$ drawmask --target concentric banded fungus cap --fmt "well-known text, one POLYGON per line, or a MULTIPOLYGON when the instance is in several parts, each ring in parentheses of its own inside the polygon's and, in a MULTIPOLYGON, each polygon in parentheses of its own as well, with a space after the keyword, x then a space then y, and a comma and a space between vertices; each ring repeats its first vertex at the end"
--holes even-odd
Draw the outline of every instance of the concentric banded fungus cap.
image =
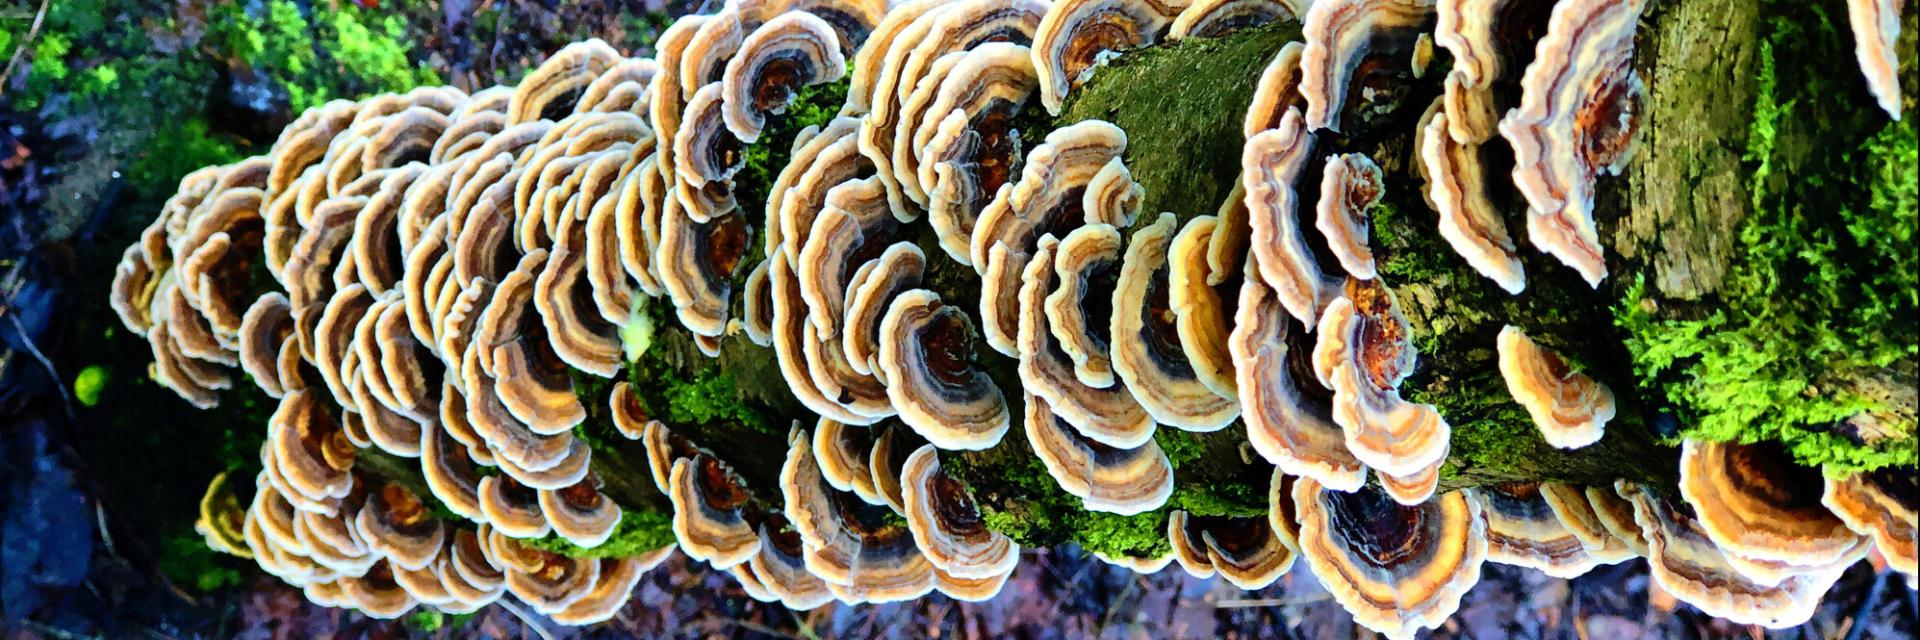
POLYGON ((879 337, 879 367, 888 381, 888 394, 902 421, 939 448, 979 450, 996 445, 1011 425, 1008 407, 999 387, 972 363, 974 332, 971 322, 960 309, 943 304, 936 293, 916 288, 896 296, 882 321, 879 337))
POLYGON ((1127 149, 1126 133, 1114 124, 1098 120, 1086 120, 1049 132, 1045 143, 1035 148, 1028 156, 1017 183, 1003 185, 978 219, 970 245, 973 266, 986 278, 982 286, 982 321, 989 344, 1006 355, 1016 355, 1013 339, 1019 317, 1009 306, 1000 306, 1017 296, 1019 277, 1040 236, 1050 233, 1058 236, 1082 224, 1125 225, 1130 221, 1096 215, 1121 213, 1086 209, 1084 197, 1098 175, 1127 149), (1005 256, 990 255, 1003 250, 1005 256))
POLYGON ((1395 475, 1382 472, 1376 476, 1384 492, 1402 505, 1417 506, 1429 500, 1437 490, 1439 482, 1439 471, 1444 462, 1444 452, 1441 459, 1408 475, 1395 475))
POLYGON ((1192 37, 1220 37, 1239 30, 1263 25, 1282 20, 1298 22, 1297 8, 1291 3, 1278 0, 1199 0, 1184 8, 1172 24, 1168 36, 1172 41, 1192 37))
MULTIPOLYGON (((1177 334, 1182 348, 1198 379, 1215 393, 1237 401, 1236 367, 1227 344, 1231 333, 1234 308, 1229 303, 1237 303, 1238 278, 1217 278, 1212 271, 1216 254, 1211 245, 1217 241, 1229 241, 1220 230, 1221 220, 1214 216, 1195 216, 1182 228, 1169 247, 1169 306, 1175 317, 1177 334)), ((1230 268, 1234 277, 1241 275, 1245 269, 1230 268)))
MULTIPOLYGON (((710 186, 723 191, 730 190, 730 179, 745 164, 742 144, 725 126, 724 117, 726 93, 721 82, 716 81, 701 87, 688 101, 683 120, 673 140, 676 165, 674 169, 683 189, 699 190, 710 186)), ((697 206, 697 202, 683 196, 680 201, 690 208, 695 219, 703 219, 726 211, 697 206)))
MULTIPOLYGON (((1117 273, 1124 243, 1121 233, 1113 225, 1100 224, 1080 227, 1066 234, 1052 252, 1053 274, 1039 274, 1040 285, 1045 293, 1044 323, 1061 351, 1071 358, 1074 376, 1083 384, 1098 388, 1112 387, 1115 382, 1109 350, 1111 312, 1105 307, 1112 302, 1107 294, 1117 273), (1047 285, 1048 279, 1058 277, 1058 286, 1047 285)), ((1033 311, 1021 305, 1022 320, 1033 311)), ((1040 243, 1044 253, 1047 241, 1044 237, 1040 243)))
POLYGON ((823 417, 816 425, 811 446, 817 463, 825 480, 838 491, 851 492, 870 504, 885 504, 874 484, 873 473, 869 466, 874 442, 874 432, 869 428, 851 426, 823 417))
POLYGON ((942 85, 941 102, 929 110, 921 132, 929 134, 920 151, 922 183, 928 194, 928 218, 946 253, 958 262, 971 266, 970 239, 980 215, 1001 187, 1018 179, 1023 153, 1014 120, 1028 100, 1037 81, 1024 47, 994 44, 975 49, 955 68, 968 70, 973 62, 996 62, 995 51, 1019 59, 983 69, 983 75, 975 85, 963 84, 969 79, 950 75, 942 85), (943 113, 939 109, 950 96, 957 105, 943 113))
POLYGON ((1437 627, 1457 610, 1462 595, 1478 582, 1487 551, 1487 526, 1477 501, 1458 491, 1440 494, 1421 506, 1401 506, 1379 490, 1367 487, 1351 493, 1328 490, 1308 477, 1297 480, 1292 493, 1298 514, 1301 554, 1317 578, 1361 625, 1395 638, 1410 638, 1420 629, 1437 627))
POLYGON ((1901 28, 1899 3, 1894 0, 1849 0, 1848 5, 1849 23, 1855 42, 1855 55, 1868 86, 1879 106, 1897 121, 1901 116, 1901 98, 1899 85, 1897 52, 1895 46, 1901 28))
POLYGON ((1527 51, 1518 51, 1506 43, 1514 40, 1531 41, 1527 34, 1538 32, 1528 27, 1544 27, 1545 12, 1549 8, 1541 3, 1514 2, 1510 0, 1449 0, 1438 3, 1436 24, 1433 33, 1434 42, 1453 55, 1453 64, 1444 81, 1445 114, 1449 121, 1440 128, 1462 145, 1476 146, 1494 136, 1497 117, 1494 83, 1512 79, 1514 66, 1526 60, 1527 51), (1530 24, 1516 24, 1519 20, 1530 24))
POLYGON ((1301 74, 1300 59, 1306 46, 1298 42, 1290 42, 1280 49, 1264 68, 1256 83, 1255 93, 1244 120, 1243 133, 1248 139, 1263 131, 1277 128, 1288 111, 1305 108, 1305 102, 1298 90, 1301 74))
POLYGON ((1348 153, 1328 157, 1324 168, 1316 208, 1315 226, 1327 240, 1329 248, 1347 273, 1356 278, 1371 279, 1375 274, 1374 260, 1369 245, 1369 211, 1380 199, 1385 188, 1383 171, 1365 154, 1348 153))
POLYGON ((1439 230, 1442 237, 1470 266, 1510 293, 1516 294, 1525 288, 1526 278, 1517 249, 1500 211, 1489 197, 1489 186, 1479 145, 1459 143, 1447 133, 1451 118, 1435 104, 1418 128, 1419 162, 1417 166, 1427 183, 1426 200, 1439 215, 1439 230))
POLYGON ((1041 97, 1050 114, 1059 115, 1068 91, 1086 81, 1093 69, 1114 53, 1154 43, 1162 37, 1187 4, 1179 1, 1165 2, 1158 0, 1065 0, 1050 7, 1034 35, 1034 65, 1039 72, 1041 97))
POLYGON ((845 181, 828 191, 824 208, 818 213, 801 248, 796 274, 800 280, 802 297, 807 301, 815 331, 822 339, 837 339, 847 311, 845 307, 851 281, 858 271, 880 255, 902 231, 888 204, 883 186, 876 177, 845 181))
POLYGON ((1236 399, 1219 396, 1199 379, 1182 348, 1170 305, 1168 275, 1168 250, 1177 225, 1172 213, 1163 213, 1157 221, 1135 232, 1125 254, 1113 294, 1111 339, 1114 368, 1123 382, 1149 414, 1161 424, 1194 431, 1213 431, 1227 426, 1240 414, 1236 399))
POLYGON ((914 435, 909 429, 891 422, 884 422, 871 427, 879 433, 870 452, 868 465, 871 472, 874 486, 883 503, 899 514, 904 514, 906 510, 901 483, 902 474, 906 460, 921 439, 914 435))
POLYGON ((584 626, 612 619, 630 599, 633 590, 646 573, 670 555, 675 547, 667 546, 637 556, 601 559, 596 581, 588 594, 549 616, 554 622, 572 626, 584 626))
POLYGON ((1830 477, 1826 479, 1822 502, 1855 531, 1872 539, 1881 554, 1892 568, 1906 575, 1911 589, 1920 581, 1920 551, 1916 550, 1917 511, 1920 493, 1916 488, 1918 474, 1911 468, 1888 467, 1878 471, 1857 473, 1844 479, 1830 477))
POLYGON ((1697 516, 1698 528, 1728 555, 1734 566, 1759 582, 1772 583, 1771 576, 1753 572, 1743 558, 1761 563, 1791 565, 1786 572, 1849 565, 1862 555, 1866 541, 1822 503, 1823 480, 1818 469, 1798 465, 1784 446, 1774 441, 1749 445, 1688 439, 1682 445, 1680 494, 1697 516))
POLYGON ((1030 445, 1062 490, 1079 498, 1086 509, 1124 515, 1133 515, 1160 508, 1171 495, 1173 486, 1173 468, 1155 440, 1150 439, 1136 448, 1124 449, 1111 447, 1086 437, 1055 416, 1044 399, 1028 395, 1025 405, 1024 425, 1030 445))
POLYGON ((656 255, 660 269, 660 280, 672 299, 681 323, 697 335, 716 336, 724 334, 732 293, 732 278, 744 262, 752 236, 743 212, 731 212, 701 224, 690 218, 681 207, 670 203, 666 207, 661 223, 661 243, 656 255))
POLYGON ((616 381, 609 395, 609 408, 615 428, 627 440, 642 440, 651 421, 639 396, 627 381, 616 381))
POLYGON ((1305 123, 1309 130, 1329 129, 1341 132, 1341 113, 1347 106, 1350 88, 1367 74, 1362 64, 1369 56, 1410 52, 1418 36, 1429 30, 1435 19, 1435 0, 1330 0, 1311 4, 1306 13, 1302 35, 1307 45, 1301 57, 1302 75, 1299 90, 1306 102, 1305 123))
POLYGON ((668 494, 674 508, 673 528, 682 548, 690 557, 707 561, 717 568, 728 568, 744 562, 758 550, 759 538, 752 525, 747 522, 744 512, 750 498, 741 479, 722 463, 709 455, 702 454, 674 461, 670 475, 668 494))
POLYGON ((489 555, 502 565, 507 590, 537 612, 554 613, 561 611, 590 594, 599 578, 600 560, 592 558, 571 558, 533 548, 496 530, 488 536, 489 555))
POLYGON ((804 431, 792 440, 780 475, 785 511, 803 540, 806 569, 823 580, 836 597, 846 602, 890 602, 916 598, 931 591, 934 585, 933 566, 915 545, 913 533, 904 526, 886 524, 882 518, 883 509, 868 505, 849 494, 835 491, 820 474, 804 431))
POLYGON ((1392 292, 1375 281, 1351 280, 1347 289, 1348 296, 1334 300, 1319 323, 1313 358, 1315 374, 1334 392, 1333 419, 1345 431, 1348 449, 1370 467, 1392 476, 1415 476, 1445 457, 1451 428, 1433 406, 1402 400, 1398 390, 1399 382, 1412 371, 1416 356, 1411 340, 1411 327, 1396 306, 1392 292))
POLYGON ((386 483, 370 493, 355 518, 355 529, 371 549, 403 568, 418 569, 426 567, 437 555, 444 542, 444 529, 441 522, 431 514, 424 502, 409 490, 396 483, 386 483))
POLYGON ((622 509, 599 490, 600 481, 597 475, 589 473, 588 477, 563 489, 539 491, 538 500, 541 510, 555 532, 579 547, 597 547, 611 537, 622 518, 622 509))
MULTIPOLYGON (((455 514, 471 520, 483 520, 485 515, 480 506, 479 487, 481 476, 465 446, 454 438, 441 423, 431 423, 422 426, 422 450, 421 463, 423 479, 433 497, 455 514)), ((455 415, 455 419, 464 420, 464 415, 455 415)))
POLYGON ((1583 540, 1566 527, 1544 498, 1539 483, 1514 483, 1479 487, 1474 493, 1487 519, 1488 559, 1500 563, 1533 568, 1555 577, 1570 578, 1584 574, 1599 563, 1586 552, 1583 540))
POLYGON ((369 569, 365 575, 357 577, 341 577, 336 581, 343 604, 375 619, 395 619, 413 609, 419 603, 394 581, 394 569, 383 559, 369 569))
MULTIPOLYGON (((934 83, 934 90, 919 119, 901 130, 911 132, 911 145, 903 151, 913 158, 918 186, 930 195, 939 180, 936 162, 953 160, 949 146, 967 135, 962 131, 991 135, 993 131, 981 131, 977 124, 997 124, 985 121, 1015 115, 1033 92, 1037 82, 1029 48, 1012 42, 988 42, 962 53, 950 70, 934 83), (956 110, 961 121, 942 144, 934 143, 944 123, 953 118, 956 110)), ((971 228, 978 207, 958 212, 964 219, 950 219, 935 227, 946 243, 948 232, 958 231, 963 254, 965 235, 971 228)), ((975 156, 986 161, 1016 160, 1013 154, 975 156)), ((969 153, 992 153, 992 148, 965 149, 969 153)), ((976 138, 972 143, 1005 144, 976 138)), ((985 188, 986 194, 998 189, 996 184, 985 188)), ((896 159, 902 154, 903 149, 895 148, 896 159)), ((927 205, 931 211, 935 205, 931 201, 927 205)), ((896 146, 902 140, 896 135, 896 146)), ((1010 161, 1004 167, 1011 170, 1010 161)))
POLYGON ((547 259, 547 251, 535 250, 523 256, 518 266, 501 281, 479 319, 472 344, 481 365, 494 380, 498 399, 516 419, 538 434, 547 435, 565 432, 585 418, 585 410, 573 392, 567 365, 554 354, 539 315, 534 312, 535 279, 547 259))
POLYGON ((609 68, 623 60, 623 56, 602 40, 595 38, 569 45, 556 52, 519 83, 512 96, 508 109, 509 123, 515 124, 543 119, 559 120, 573 111, 580 96, 593 81, 609 68))
MULTIPOLYGON (((1030 393, 1050 406, 1048 413, 1068 423, 1078 434, 1112 447, 1134 449, 1151 440, 1156 424, 1123 384, 1110 384, 1104 388, 1087 385, 1073 374, 1070 356, 1055 343, 1044 308, 1050 288, 1057 295, 1067 290, 1066 282, 1084 277, 1076 274, 1063 274, 1055 269, 1059 244, 1050 235, 1042 236, 1035 256, 1026 267, 1020 294, 1020 328, 1017 338, 1020 356, 1017 372, 1030 393)), ((1069 331, 1088 346, 1098 344, 1104 352, 1104 335, 1108 325, 1106 317, 1090 324, 1083 319, 1088 315, 1083 300, 1062 298, 1066 311, 1084 320, 1073 320, 1077 328, 1069 331)), ((1110 233, 1115 254, 1118 250, 1118 233, 1106 225, 1097 225, 1110 233)), ((1105 296, 1095 294, 1096 302, 1104 303, 1105 296)))
POLYGON ((534 538, 546 535, 552 529, 539 505, 537 490, 520 483, 510 475, 484 476, 479 483, 480 506, 486 522, 498 531, 515 538, 534 538))
POLYGON ((683 88, 704 86, 704 82, 697 78, 681 78, 680 64, 687 55, 694 36, 713 15, 682 15, 659 34, 655 44, 656 60, 661 67, 649 88, 649 121, 661 142, 656 150, 656 169, 661 172, 664 183, 670 186, 676 181, 676 162, 671 141, 676 139, 685 105, 683 88))
POLYGON ((771 514, 760 526, 761 543, 759 552, 754 555, 746 566, 759 580, 769 595, 791 609, 806 610, 815 608, 831 600, 833 596, 826 586, 825 582, 808 571, 805 562, 804 539, 783 515, 771 514))
POLYGON ((1620 540, 1637 556, 1648 557, 1650 552, 1646 539, 1635 517, 1635 511, 1633 503, 1613 486, 1594 486, 1585 488, 1584 492, 1596 518, 1607 531, 1620 540))
POLYGON ((1301 216, 1296 184, 1305 168, 1313 142, 1297 110, 1289 109, 1277 128, 1261 132, 1249 138, 1243 150, 1241 176, 1251 232, 1252 250, 1260 277, 1278 294, 1281 302, 1294 317, 1304 323, 1316 323, 1325 307, 1339 294, 1340 277, 1324 269, 1311 250, 1301 216))
POLYGON ((1533 244, 1579 272, 1594 287, 1607 272, 1593 217, 1594 180, 1601 174, 1619 174, 1631 156, 1634 134, 1640 118, 1644 89, 1632 66, 1633 38, 1646 0, 1580 0, 1555 4, 1546 36, 1538 42, 1536 56, 1523 75, 1521 106, 1508 112, 1498 126, 1515 154, 1514 183, 1531 208, 1527 216, 1529 237, 1533 244))
POLYGON ((1542 498, 1552 510, 1562 525, 1581 542, 1587 553, 1595 562, 1602 564, 1614 564, 1633 558, 1636 554, 1626 541, 1612 533, 1598 515, 1588 497, 1584 487, 1561 483, 1549 482, 1539 484, 1539 491, 1542 498))
POLYGON ((810 13, 795 11, 774 17, 746 37, 739 53, 727 62, 723 78, 723 115, 727 128, 743 142, 755 142, 764 126, 767 114, 783 113, 797 88, 839 80, 846 72, 846 64, 838 37, 827 22, 810 13))
POLYGON ((314 502, 322 502, 344 498, 353 489, 354 479, 352 474, 356 451, 336 421, 315 394, 305 391, 295 391, 282 399, 268 421, 268 443, 275 471, 290 492, 314 502))
POLYGON ((1256 276, 1244 279, 1229 348, 1235 361, 1241 403, 1249 441, 1255 450, 1285 473, 1313 478, 1322 485, 1338 491, 1354 491, 1366 482, 1366 467, 1347 449, 1343 431, 1332 420, 1333 392, 1322 386, 1311 368, 1311 337, 1304 326, 1287 314, 1270 288, 1256 276))
POLYGON ((842 348, 852 369, 857 372, 874 376, 885 384, 884 372, 877 365, 879 345, 878 336, 881 323, 891 303, 900 293, 917 287, 921 282, 926 265, 926 255, 914 244, 897 241, 885 250, 878 258, 859 269, 849 283, 845 306, 846 314, 841 331, 842 348))
POLYGON ((1598 441, 1604 435, 1606 423, 1615 415, 1615 397, 1606 385, 1572 368, 1568 362, 1556 353, 1537 344, 1516 327, 1509 325, 1503 328, 1497 337, 1498 363, 1510 394, 1525 408, 1548 443, 1566 449, 1583 447, 1598 441))
POLYGON ((1295 553, 1263 517, 1246 517, 1194 516, 1180 509, 1169 514, 1168 531, 1175 558, 1190 575, 1204 578, 1216 573, 1241 589, 1252 590, 1263 588, 1275 581, 1293 565, 1295 553))
POLYGON ((1634 503, 1635 518, 1647 541, 1649 570, 1655 582, 1670 593, 1710 615, 1745 624, 1756 624, 1770 628, 1789 628, 1809 620, 1820 599, 1843 572, 1844 566, 1790 576, 1773 585, 1759 584, 1742 575, 1683 505, 1622 481, 1617 482, 1617 490, 1634 503))
POLYGON ((567 227, 535 281, 533 300, 554 354, 569 366, 603 377, 614 377, 623 361, 619 328, 605 319, 593 303, 594 292, 601 289, 588 280, 590 258, 613 259, 610 255, 595 256, 584 245, 588 241, 583 222, 567 222, 567 227))
POLYGON ((231 472, 221 472, 214 477, 204 492, 199 504, 199 515, 194 524, 195 531, 203 536, 209 547, 217 551, 249 559, 254 555, 247 545, 244 532, 246 512, 229 481, 231 472))
POLYGON ((935 567, 953 577, 965 579, 980 579, 1011 573, 1019 559, 1019 547, 1003 534, 986 528, 983 515, 965 486, 941 470, 937 448, 926 444, 910 455, 902 472, 903 499, 907 506, 906 519, 917 545, 935 567))
POLYGON ((800 403, 816 414, 849 424, 869 424, 876 418, 856 413, 827 397, 815 381, 804 351, 808 344, 818 340, 811 335, 812 327, 807 306, 801 295, 800 287, 784 247, 776 247, 766 261, 770 265, 768 278, 773 299, 773 340, 776 360, 789 389, 800 403))
POLYGON ((584 90, 577 103, 576 113, 607 113, 624 111, 646 116, 649 108, 647 92, 655 75, 659 72, 659 65, 651 58, 627 58, 609 67, 597 77, 584 90))

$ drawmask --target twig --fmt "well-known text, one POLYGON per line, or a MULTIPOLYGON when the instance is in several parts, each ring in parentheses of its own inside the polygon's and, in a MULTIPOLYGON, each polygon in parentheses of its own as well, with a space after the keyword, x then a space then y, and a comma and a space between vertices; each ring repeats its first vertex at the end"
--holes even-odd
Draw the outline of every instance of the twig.
POLYGON ((1291 606, 1314 603, 1329 600, 1331 596, 1323 593, 1318 595, 1295 598, 1267 598, 1228 600, 1219 601, 1215 603, 1215 608, 1251 608, 1262 607, 1291 606))
POLYGON ((732 619, 730 618, 721 620, 728 624, 766 635, 782 638, 786 638, 794 640, 799 640, 796 636, 753 621, 742 619, 732 619))
POLYGON ((1845 635, 1845 640, 1860 640, 1867 626, 1866 621, 1877 607, 1882 596, 1884 584, 1891 573, 1885 570, 1875 574, 1869 586, 1865 597, 1849 622, 1850 626, 1845 635))
POLYGON ((16 314, 6 314, 11 323, 20 337, 22 346, 46 369, 51 380, 60 393, 62 406, 69 420, 76 419, 71 404, 71 398, 54 364, 37 346, 32 336, 28 333, 16 314))
POLYGON ((42 0, 26 37, 17 47, 4 70, 0 72, 0 97, 4 97, 6 93, 5 89, 7 81, 25 56, 29 48, 36 39, 41 28, 51 0, 42 0))
POLYGON ((494 603, 506 610, 517 618, 530 630, 542 640, 554 640, 550 633, 530 615, 504 598, 494 603))

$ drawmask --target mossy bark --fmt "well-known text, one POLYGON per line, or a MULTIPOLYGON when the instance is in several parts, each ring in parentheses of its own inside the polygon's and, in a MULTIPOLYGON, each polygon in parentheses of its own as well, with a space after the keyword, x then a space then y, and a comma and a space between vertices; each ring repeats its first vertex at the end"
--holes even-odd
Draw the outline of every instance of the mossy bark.
MULTIPOLYGON (((1402 388, 1408 398, 1437 405, 1453 427, 1452 448, 1441 479, 1446 489, 1500 482, 1546 480, 1602 485, 1621 478, 1668 487, 1676 480, 1675 421, 1668 400, 1637 371, 1631 330, 1615 325, 1621 304, 1657 307, 1662 314, 1703 314, 1719 303, 1716 292, 1741 259, 1740 233, 1758 202, 1748 139, 1757 92, 1763 27, 1780 6, 1751 0, 1685 0, 1659 3, 1643 20, 1635 62, 1649 90, 1640 150, 1625 179, 1603 179, 1597 211, 1609 252, 1610 276, 1597 291, 1554 260, 1525 249, 1528 287, 1510 296, 1467 267, 1439 237, 1413 164, 1414 122, 1437 91, 1446 63, 1393 92, 1398 106, 1363 122, 1368 130, 1325 142, 1323 152, 1364 151, 1389 173, 1386 197, 1373 216, 1376 260, 1415 329, 1420 364, 1402 388), (1494 335, 1508 323, 1561 352, 1617 392, 1621 408, 1601 443, 1577 450, 1551 448, 1508 393, 1495 365, 1494 335)), ((1094 117, 1114 122, 1130 135, 1126 163, 1146 189, 1144 212, 1190 217, 1214 213, 1238 179, 1243 118, 1258 75, 1275 52, 1298 36, 1297 25, 1273 25, 1218 39, 1197 39, 1129 53, 1094 74, 1056 119, 1028 113, 1023 130, 1029 149, 1054 127, 1094 117)), ((1153 554, 1164 550, 1164 512, 1178 508, 1215 516, 1264 513, 1270 468, 1247 448, 1241 425, 1205 435, 1162 428, 1156 437, 1176 468, 1176 492, 1165 509, 1132 517, 1086 512, 1049 479, 1017 427, 997 448, 976 452, 942 452, 944 467, 970 485, 993 526, 1032 546, 1074 541, 1106 553, 1153 554)), ((625 372, 653 414, 731 463, 766 507, 779 506, 777 478, 792 420, 810 429, 814 419, 789 394, 772 350, 729 336, 719 358, 704 358, 668 314, 656 300, 651 349, 625 372)), ((660 515, 668 507, 649 480, 641 447, 614 434, 606 414, 605 383, 581 379, 591 417, 580 431, 595 446, 595 464, 609 494, 631 511, 660 515)), ((978 300, 978 279, 972 270, 945 259, 928 232, 915 240, 933 257, 925 285, 950 301, 978 300)), ((1850 115, 1845 126, 1817 126, 1784 134, 1801 153, 1820 140, 1858 144, 1870 115, 1850 115)), ((981 347, 975 361, 1006 391, 1017 420, 1022 387, 1011 360, 981 347)), ((1858 376, 1881 394, 1912 403, 1911 365, 1905 375, 1858 376)), ((1813 178, 1832 163, 1802 163, 1775 180, 1813 178)), ((768 162, 784 161, 783 146, 770 150, 768 162)), ((1902 56, 1913 58, 1910 35, 1902 56)))

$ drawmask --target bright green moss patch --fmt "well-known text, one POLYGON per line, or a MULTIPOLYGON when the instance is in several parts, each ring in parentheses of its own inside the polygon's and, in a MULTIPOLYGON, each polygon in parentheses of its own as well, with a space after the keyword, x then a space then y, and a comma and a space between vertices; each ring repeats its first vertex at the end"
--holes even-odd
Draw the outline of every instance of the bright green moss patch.
MULTIPOLYGON (((743 149, 743 164, 735 179, 737 187, 736 196, 742 210, 748 214, 751 223, 757 228, 764 222, 768 190, 788 161, 793 141, 799 132, 811 126, 824 127, 836 117, 845 100, 852 73, 852 67, 849 61, 847 74, 835 82, 799 88, 785 113, 768 117, 766 126, 756 142, 743 149)), ((749 244, 756 259, 761 242, 749 244)))
POLYGON ((74 396, 83 406, 90 407, 95 406, 99 401, 109 377, 108 369, 100 365, 92 365, 85 368, 75 377, 72 390, 74 396))
MULTIPOLYGON (((1895 434, 1868 441, 1843 421, 1859 413, 1883 408, 1845 383, 1889 367, 1909 367, 1920 352, 1915 282, 1920 280, 1913 235, 1920 222, 1914 121, 1893 122, 1868 99, 1857 73, 1834 73, 1831 60, 1850 60, 1852 37, 1836 26, 1829 6, 1781 1, 1767 3, 1774 15, 1761 48, 1761 74, 1746 156, 1751 168, 1752 211, 1737 237, 1739 255, 1718 294, 1722 306, 1701 317, 1675 318, 1650 305, 1644 282, 1635 282, 1616 309, 1616 323, 1628 332, 1634 367, 1644 387, 1659 390, 1674 407, 1687 437, 1748 442, 1772 439, 1786 444, 1801 462, 1838 471, 1868 470, 1917 460, 1912 420, 1890 430, 1895 434)), ((1910 34, 1901 46, 1912 51, 1910 34)))
POLYGON ((531 547, 571 557, 612 558, 635 556, 677 543, 672 529, 671 514, 654 511, 626 510, 623 515, 614 533, 607 541, 598 546, 589 548, 580 547, 551 532, 543 538, 522 541, 531 547))

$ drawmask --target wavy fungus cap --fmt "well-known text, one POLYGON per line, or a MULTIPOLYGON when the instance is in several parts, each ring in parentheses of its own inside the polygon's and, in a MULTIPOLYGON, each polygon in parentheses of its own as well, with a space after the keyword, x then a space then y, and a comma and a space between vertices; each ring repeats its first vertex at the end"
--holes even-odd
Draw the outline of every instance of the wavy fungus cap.
POLYGON ((1163 37, 1188 3, 1184 0, 1063 0, 1052 4, 1034 35, 1034 66, 1039 71, 1041 100, 1051 114, 1058 115, 1070 90, 1086 81, 1094 68, 1121 51, 1151 44, 1163 37))
POLYGON ((1619 174, 1631 158, 1635 133, 1643 110, 1644 86, 1632 66, 1633 40, 1646 0, 1575 0, 1555 4, 1547 34, 1538 44, 1536 56, 1522 77, 1522 103, 1500 120, 1499 130, 1515 151, 1514 183, 1529 204, 1528 231, 1532 243, 1574 269, 1596 288, 1607 271, 1593 216, 1594 182, 1600 174, 1619 174))
POLYGON ((1477 500, 1460 491, 1441 494, 1418 506, 1402 506, 1375 488, 1364 488, 1351 493, 1328 490, 1310 478, 1300 478, 1293 487, 1293 501, 1298 513, 1300 553, 1312 571, 1359 624, 1392 637, 1411 638, 1419 629, 1436 627, 1455 612, 1464 593, 1478 582, 1487 552, 1487 525, 1477 500))
POLYGON ((1563 449, 1584 447, 1600 440, 1605 432, 1605 425, 1615 414, 1615 400, 1611 389, 1586 374, 1575 370, 1564 358, 1531 340, 1517 327, 1506 325, 1497 337, 1498 364, 1510 394, 1525 408, 1548 443, 1563 449))
POLYGON ((902 421, 940 448, 977 450, 993 447, 1010 427, 1010 414, 1001 389, 972 363, 974 333, 971 321, 959 309, 943 304, 936 293, 918 288, 895 297, 881 323, 878 365, 889 382, 887 391, 902 421))
POLYGON ((1757 582, 1772 583, 1784 576, 1834 566, 1847 567, 1862 556, 1868 543, 1822 502, 1824 485, 1819 469, 1798 465, 1784 445, 1774 442, 1745 444, 1688 440, 1682 443, 1680 494, 1695 514, 1698 528, 1726 554, 1731 565, 1757 582))
POLYGON ((1655 582, 1678 598, 1709 614, 1743 624, 1756 624, 1770 628, 1789 628, 1803 623, 1811 617, 1818 602, 1846 567, 1830 568, 1784 578, 1776 584, 1764 584, 1748 579, 1729 562, 1729 558, 1703 531, 1699 522, 1679 503, 1622 480, 1616 484, 1616 490, 1632 501, 1636 520, 1647 541, 1649 570, 1655 582))
POLYGON ((845 75, 846 65, 839 39, 830 24, 810 12, 789 12, 773 18, 748 35, 741 45, 741 51, 727 62, 722 81, 723 117, 727 128, 743 142, 754 143, 765 125, 767 115, 784 113, 797 88, 836 81, 845 75))
POLYGON ((936 568, 952 577, 966 579, 981 579, 1011 573, 1019 561, 1019 547, 1005 535, 987 528, 983 514, 966 487, 941 470, 937 448, 926 444, 909 456, 902 472, 903 499, 907 507, 906 520, 917 545, 936 568))

